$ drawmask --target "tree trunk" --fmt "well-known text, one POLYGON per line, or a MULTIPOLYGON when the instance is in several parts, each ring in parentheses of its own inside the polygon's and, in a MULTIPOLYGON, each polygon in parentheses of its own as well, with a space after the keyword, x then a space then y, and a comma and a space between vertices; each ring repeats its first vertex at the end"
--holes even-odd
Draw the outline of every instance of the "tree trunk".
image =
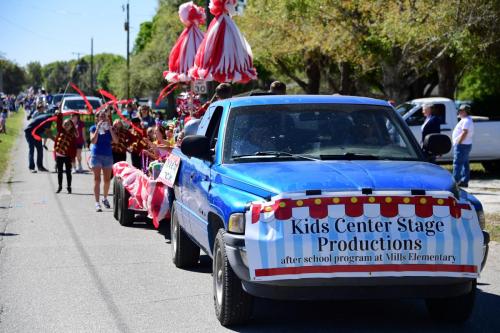
POLYGON ((399 69, 397 65, 394 65, 387 62, 381 62, 382 72, 382 83, 384 91, 386 98, 390 100, 394 100, 396 104, 400 104, 408 100, 409 96, 409 89, 405 80, 402 76, 399 69))
POLYGON ((307 87, 306 94, 319 94, 321 75, 319 60, 317 56, 313 53, 306 56, 305 61, 305 71, 307 78, 307 87))
POLYGON ((353 69, 351 64, 347 62, 340 62, 339 66, 340 74, 340 86, 339 93, 342 95, 355 95, 356 93, 355 83, 353 77, 353 69))
POLYGON ((437 71, 433 71, 428 75, 420 77, 413 82, 409 87, 409 99, 412 99, 426 97, 430 97, 433 90, 438 84, 438 78, 437 71))
POLYGON ((454 95, 457 85, 456 81, 457 73, 455 59, 445 54, 438 63, 438 73, 439 81, 438 86, 439 96, 454 99, 454 95))

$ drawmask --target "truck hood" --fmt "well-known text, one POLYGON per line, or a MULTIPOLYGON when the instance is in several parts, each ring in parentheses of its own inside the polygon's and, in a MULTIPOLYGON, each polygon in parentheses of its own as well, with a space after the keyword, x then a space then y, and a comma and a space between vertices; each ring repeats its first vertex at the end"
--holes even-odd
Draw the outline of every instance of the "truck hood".
POLYGON ((449 191, 453 193, 455 185, 450 173, 439 166, 427 162, 383 161, 292 161, 288 162, 275 162, 227 164, 216 167, 215 181, 264 198, 287 192, 302 192, 306 190, 339 191, 350 191, 368 188, 375 190, 407 190, 418 189, 430 191, 449 191))

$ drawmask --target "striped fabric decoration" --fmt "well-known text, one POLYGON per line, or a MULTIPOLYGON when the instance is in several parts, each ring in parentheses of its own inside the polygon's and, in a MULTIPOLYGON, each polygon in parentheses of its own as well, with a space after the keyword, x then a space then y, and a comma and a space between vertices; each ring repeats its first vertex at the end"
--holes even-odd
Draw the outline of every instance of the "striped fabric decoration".
POLYGON ((167 187, 161 182, 151 179, 141 171, 128 164, 127 162, 118 162, 113 165, 113 176, 122 178, 122 183, 125 188, 130 194, 128 205, 128 209, 148 212, 148 217, 152 219, 155 227, 158 228, 160 221, 170 216, 170 211, 167 187))
POLYGON ((179 8, 179 17, 185 28, 176 42, 170 53, 168 62, 169 70, 163 73, 165 79, 170 82, 189 82, 191 79, 188 74, 189 70, 194 64, 196 53, 204 37, 203 33, 198 26, 204 24, 206 18, 204 8, 197 6, 191 1, 181 5, 179 8))
POLYGON ((211 0, 210 7, 210 11, 215 17, 212 21, 197 52, 194 65, 189 72, 191 77, 198 80, 202 80, 224 82, 235 82, 244 83, 257 78, 257 73, 253 65, 253 56, 250 46, 230 16, 235 15, 236 0, 211 0))

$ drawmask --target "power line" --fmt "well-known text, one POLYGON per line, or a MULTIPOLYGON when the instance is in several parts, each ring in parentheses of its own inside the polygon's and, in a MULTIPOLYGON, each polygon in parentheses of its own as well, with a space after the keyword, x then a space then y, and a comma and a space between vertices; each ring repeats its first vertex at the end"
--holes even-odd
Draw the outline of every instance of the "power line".
POLYGON ((28 33, 33 34, 43 39, 55 42, 62 43, 68 43, 74 45, 78 45, 76 44, 71 42, 56 39, 43 35, 38 32, 25 27, 25 26, 20 25, 0 15, 0 19, 19 29, 23 30, 28 33))

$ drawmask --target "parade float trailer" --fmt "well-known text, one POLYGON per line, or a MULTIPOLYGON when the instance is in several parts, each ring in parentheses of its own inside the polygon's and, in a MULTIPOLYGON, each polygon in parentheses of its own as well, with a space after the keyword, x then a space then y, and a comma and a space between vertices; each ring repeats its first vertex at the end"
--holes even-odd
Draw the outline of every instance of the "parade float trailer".
MULTIPOLYGON (((223 325, 242 323, 250 317, 253 297, 280 299, 424 298, 431 316, 439 320, 465 321, 472 311, 477 280, 486 260, 489 235, 484 231, 485 221, 482 206, 474 196, 459 188, 448 171, 429 162, 407 125, 387 102, 368 98, 335 96, 260 96, 225 100, 212 104, 202 119, 196 135, 185 137, 180 147, 172 150, 170 167, 163 170, 170 184, 172 260, 177 267, 184 268, 198 264, 201 249, 213 259, 213 291, 216 316, 223 325)), ((452 147, 449 138, 441 134, 432 134, 424 142, 425 150, 435 155, 445 154, 452 147)))

